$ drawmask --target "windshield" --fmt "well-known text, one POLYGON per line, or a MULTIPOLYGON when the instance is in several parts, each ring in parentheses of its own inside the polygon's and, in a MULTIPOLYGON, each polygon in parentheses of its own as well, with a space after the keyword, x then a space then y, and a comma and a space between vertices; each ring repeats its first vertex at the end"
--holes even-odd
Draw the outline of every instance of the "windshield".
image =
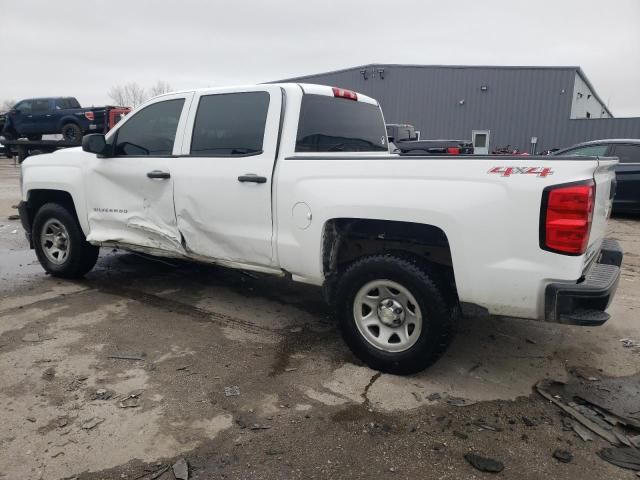
POLYGON ((296 144, 296 152, 352 152, 375 151, 388 151, 385 126, 379 106, 368 103, 321 95, 307 94, 303 96, 296 144))

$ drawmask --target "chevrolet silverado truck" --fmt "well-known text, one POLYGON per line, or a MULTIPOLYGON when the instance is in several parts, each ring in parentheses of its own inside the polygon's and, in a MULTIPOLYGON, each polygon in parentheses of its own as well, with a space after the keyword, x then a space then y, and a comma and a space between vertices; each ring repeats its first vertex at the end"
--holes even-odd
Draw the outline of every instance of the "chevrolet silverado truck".
POLYGON ((107 132, 114 113, 123 114, 129 113, 129 108, 107 106, 101 107, 82 108, 76 98, 70 97, 54 97, 50 98, 40 98, 26 99, 19 102, 8 112, 4 113, 4 119, 0 134, 9 140, 25 137, 33 141, 39 141, 46 134, 61 134, 64 140, 68 142, 80 142, 84 133, 107 132))
POLYGON ((112 247, 281 276, 321 287, 336 315, 347 344, 360 359, 373 368, 402 375, 421 370, 438 360, 451 340, 459 314, 486 314, 591 326, 600 325, 610 317, 605 311, 616 290, 623 255, 617 243, 604 237, 612 203, 615 159, 590 157, 520 157, 496 156, 426 157, 390 155, 382 111, 375 99, 344 89, 306 84, 274 84, 186 91, 159 96, 136 109, 106 135, 87 135, 80 147, 27 158, 21 168, 22 200, 19 207, 23 226, 43 268, 52 275, 71 278, 84 276, 96 263, 100 246, 112 247))

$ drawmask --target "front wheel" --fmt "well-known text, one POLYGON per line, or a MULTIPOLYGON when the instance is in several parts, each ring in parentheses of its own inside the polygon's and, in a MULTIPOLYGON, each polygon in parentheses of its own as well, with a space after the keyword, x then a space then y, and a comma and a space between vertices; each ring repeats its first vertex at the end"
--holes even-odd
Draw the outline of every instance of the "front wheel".
POLYGON ((336 306, 343 337, 356 356, 373 369, 396 374, 409 374, 419 372, 434 363, 444 352, 449 345, 454 332, 455 317, 457 309, 447 304, 443 291, 421 265, 412 259, 388 254, 365 257, 354 262, 342 275, 337 286, 336 306))
POLYGON ((87 242, 81 229, 73 214, 63 206, 55 203, 49 203, 42 206, 38 211, 34 219, 32 231, 34 246, 38 260, 45 270, 52 275, 65 278, 81 278, 92 269, 98 258, 99 248, 92 245, 87 242))

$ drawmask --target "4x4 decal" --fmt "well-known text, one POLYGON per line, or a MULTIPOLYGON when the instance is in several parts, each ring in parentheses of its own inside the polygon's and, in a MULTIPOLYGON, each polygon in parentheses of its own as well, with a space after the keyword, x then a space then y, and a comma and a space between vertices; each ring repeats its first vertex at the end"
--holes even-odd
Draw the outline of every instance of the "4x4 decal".
POLYGON ((548 167, 493 167, 486 173, 491 174, 497 174, 503 177, 508 177, 515 174, 535 175, 538 177, 546 177, 553 174, 552 168, 548 167))

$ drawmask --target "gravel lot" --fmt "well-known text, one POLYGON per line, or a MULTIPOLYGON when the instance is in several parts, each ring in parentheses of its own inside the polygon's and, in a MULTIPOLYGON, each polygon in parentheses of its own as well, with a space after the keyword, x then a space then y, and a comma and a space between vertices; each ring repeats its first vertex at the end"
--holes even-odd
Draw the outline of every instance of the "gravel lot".
MULTIPOLYGON (((581 328, 507 319, 465 319, 450 351, 433 368, 412 377, 381 375, 360 364, 344 346, 318 290, 278 280, 205 266, 155 260, 120 251, 104 251, 96 269, 81 282, 61 281, 45 275, 28 247, 18 221, 7 220, 19 198, 18 171, 9 160, 0 160, 0 449, 0 479, 80 479, 151 478, 181 457, 190 465, 190 478, 335 478, 462 479, 490 477, 472 468, 463 456, 470 451, 502 461, 505 469, 496 478, 635 479, 635 474, 606 463, 595 454, 608 444, 597 437, 588 443, 563 428, 560 410, 531 389, 541 379, 571 380, 574 366, 604 378, 631 375, 640 372, 640 352, 622 345, 621 338, 640 339, 640 218, 617 218, 611 221, 610 235, 620 241, 625 251, 623 273, 609 323, 599 328, 581 328), (551 456, 556 449, 570 450, 575 458, 563 464, 551 456)), ((157 478, 174 478, 169 470, 157 478)))

